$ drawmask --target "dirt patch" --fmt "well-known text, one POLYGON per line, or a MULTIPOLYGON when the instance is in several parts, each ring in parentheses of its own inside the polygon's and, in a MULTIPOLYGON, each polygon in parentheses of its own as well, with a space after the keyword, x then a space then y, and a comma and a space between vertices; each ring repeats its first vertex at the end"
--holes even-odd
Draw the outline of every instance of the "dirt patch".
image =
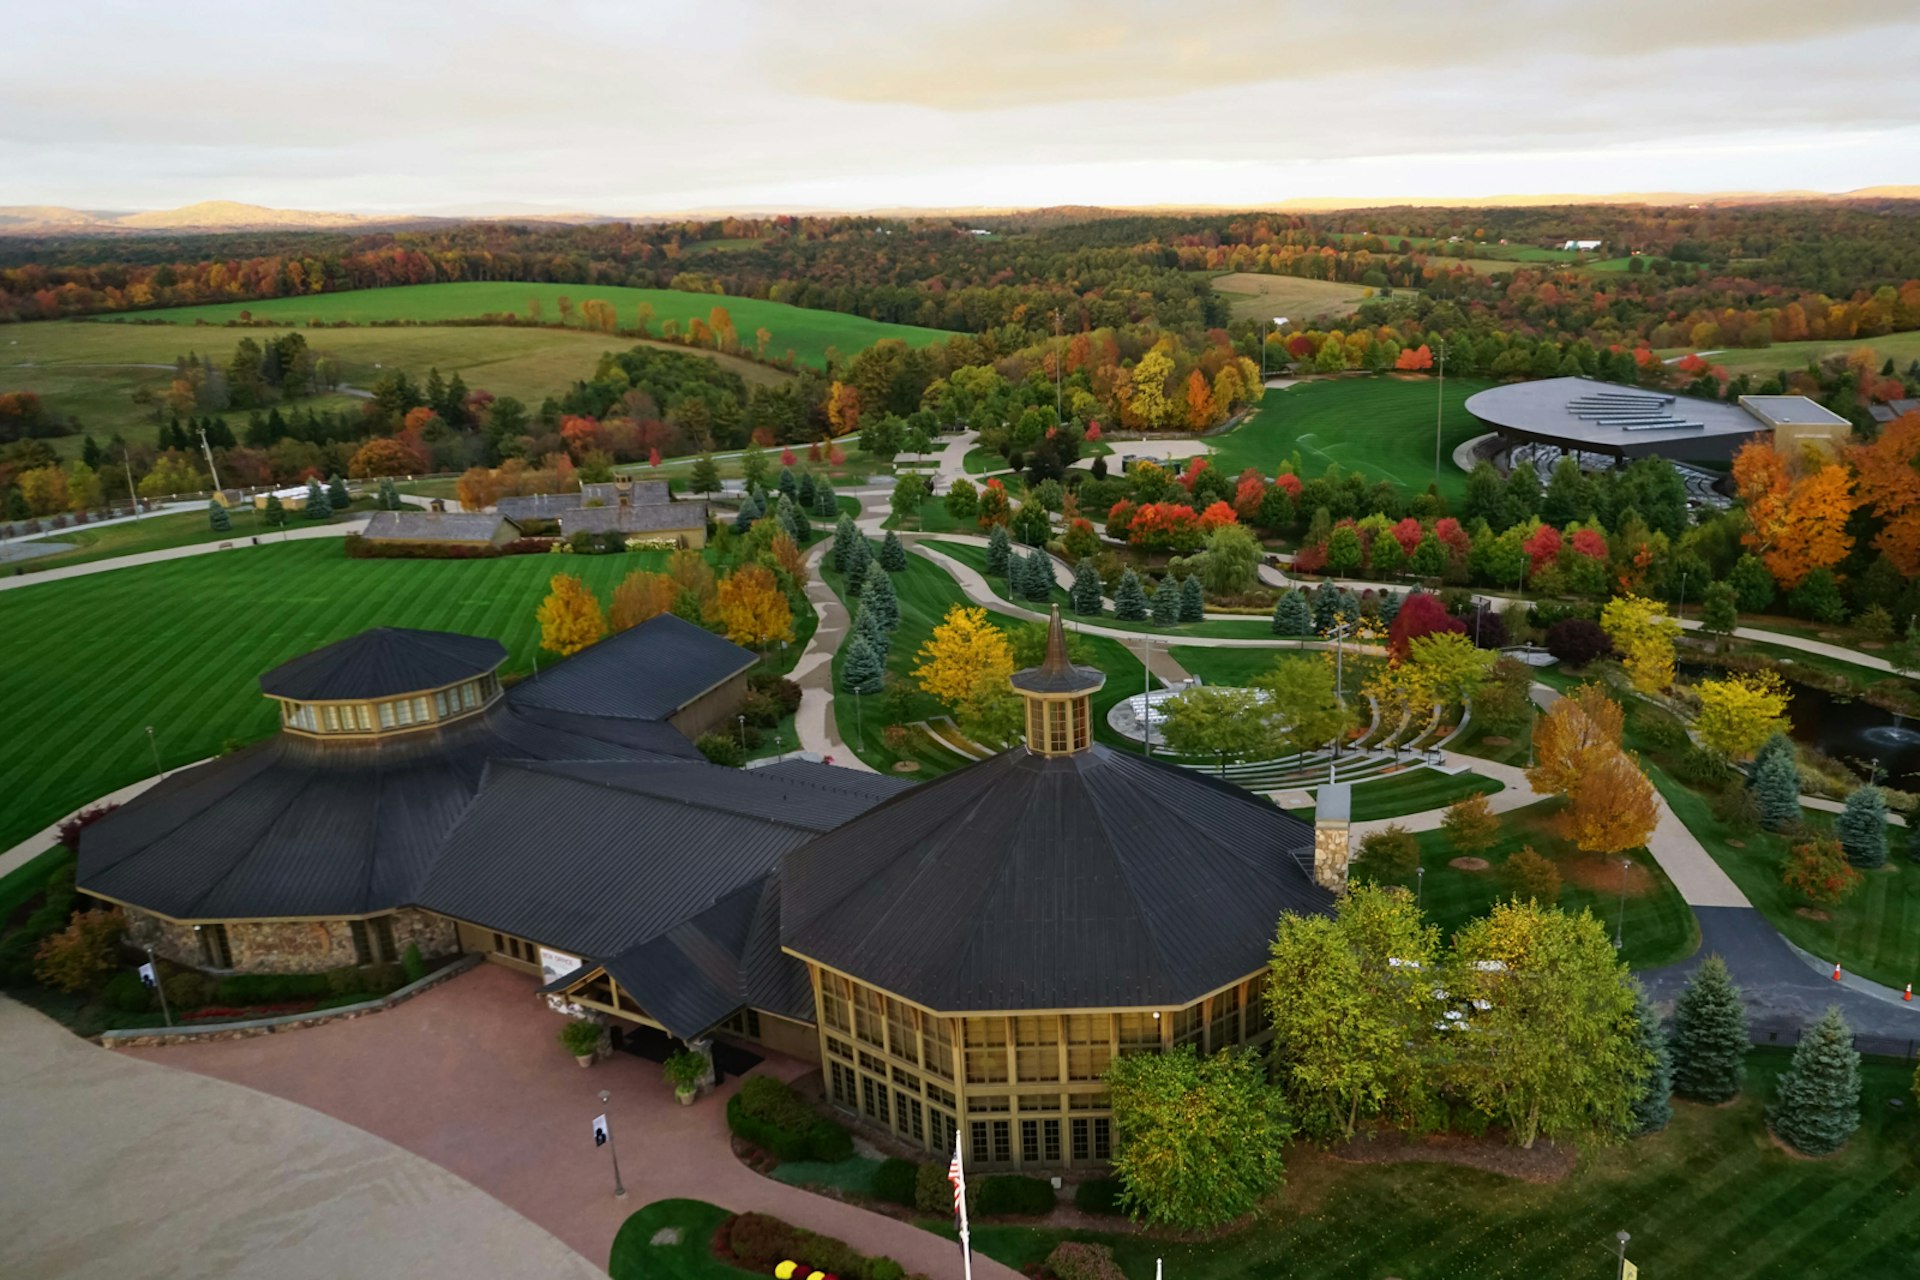
POLYGON ((1448 865, 1452 868, 1466 872, 1484 872, 1490 869, 1490 862, 1483 858, 1471 856, 1464 856, 1451 859, 1448 865))
POLYGON ((1771 1144, 1791 1158, 1796 1160, 1814 1163, 1829 1161, 1844 1153, 1846 1148, 1821 1156, 1812 1155, 1799 1151, 1777 1135, 1769 1125, 1767 1129, 1767 1135, 1771 1144))
POLYGON ((894 762, 892 769, 895 773, 908 774, 916 772, 922 768, 920 762, 907 760, 894 762))
POLYGON ((1481 739, 1484 746, 1502 747, 1511 745, 1512 739, 1508 737, 1499 735, 1487 735, 1481 739))
POLYGON ((1830 922, 1831 916, 1827 911, 1817 908, 1803 906, 1795 909, 1796 916, 1810 921, 1823 923, 1830 922))
MULTIPOLYGON (((1591 892, 1618 894, 1621 890, 1623 873, 1621 860, 1598 854, 1585 854, 1571 858, 1554 860, 1566 882, 1591 892)), ((1626 895, 1632 897, 1643 896, 1654 891, 1657 882, 1647 868, 1636 862, 1628 865, 1624 873, 1626 895)))
POLYGON ((1356 1138, 1328 1149, 1333 1159, 1356 1163, 1439 1163, 1465 1166, 1542 1185, 1562 1180, 1574 1170, 1577 1159, 1575 1151, 1540 1138, 1531 1150, 1512 1146, 1501 1138, 1445 1134, 1411 1137, 1397 1133, 1356 1138))
POLYGON ((1864 640, 1858 642, 1856 647, 1863 650, 1875 651, 1887 648, 1886 642, 1875 640, 1864 640))
POLYGON ((1732 848, 1741 849, 1746 847, 1745 841, 1734 837, 1724 839, 1723 843, 1732 848))

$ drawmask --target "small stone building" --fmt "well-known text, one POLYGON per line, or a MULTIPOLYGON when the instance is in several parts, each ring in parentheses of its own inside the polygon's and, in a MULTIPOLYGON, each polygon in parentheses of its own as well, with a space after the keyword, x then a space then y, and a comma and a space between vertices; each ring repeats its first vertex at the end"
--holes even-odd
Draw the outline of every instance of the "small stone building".
POLYGON ((499 547, 520 537, 522 531, 512 520, 496 514, 481 512, 449 512, 442 510, 407 509, 374 512, 361 536, 368 542, 380 544, 427 544, 476 547, 499 547))

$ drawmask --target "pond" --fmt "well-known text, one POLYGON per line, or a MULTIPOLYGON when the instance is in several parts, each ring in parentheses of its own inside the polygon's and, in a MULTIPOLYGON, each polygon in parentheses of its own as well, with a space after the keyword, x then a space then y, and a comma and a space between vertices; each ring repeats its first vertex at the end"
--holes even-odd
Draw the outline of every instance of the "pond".
MULTIPOLYGON (((1812 686, 1789 682, 1792 697, 1788 710, 1791 737, 1846 763, 1867 778, 1877 758, 1882 782, 1901 790, 1920 790, 1920 720, 1875 706, 1861 698, 1829 693, 1812 686)), ((1682 663, 1679 669, 1690 681, 1722 674, 1708 664, 1682 663)))

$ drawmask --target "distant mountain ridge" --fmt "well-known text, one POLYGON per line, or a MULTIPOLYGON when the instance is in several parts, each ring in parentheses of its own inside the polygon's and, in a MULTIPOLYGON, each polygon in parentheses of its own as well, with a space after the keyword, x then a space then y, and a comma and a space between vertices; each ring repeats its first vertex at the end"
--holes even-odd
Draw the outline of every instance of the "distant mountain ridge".
POLYGON ((770 217, 780 213, 825 216, 847 214, 892 217, 1026 216, 1036 221, 1059 222, 1123 216, 1135 213, 1297 211, 1323 212, 1413 207, 1454 208, 1630 204, 1662 206, 1762 204, 1799 201, 1920 200, 1920 185, 1883 185, 1836 193, 1805 190, 1689 193, 1680 192, 1508 194, 1471 198, 1384 197, 1299 197, 1252 205, 1197 202, 1132 206, 957 206, 854 209, 796 208, 782 211, 757 209, 697 209, 641 214, 607 214, 583 211, 542 211, 538 206, 501 204, 438 208, 429 213, 364 214, 279 209, 234 201, 211 200, 166 210, 127 212, 83 210, 55 205, 0 206, 0 235, 123 235, 159 232, 376 229, 486 221, 565 224, 640 223, 728 217, 770 217))

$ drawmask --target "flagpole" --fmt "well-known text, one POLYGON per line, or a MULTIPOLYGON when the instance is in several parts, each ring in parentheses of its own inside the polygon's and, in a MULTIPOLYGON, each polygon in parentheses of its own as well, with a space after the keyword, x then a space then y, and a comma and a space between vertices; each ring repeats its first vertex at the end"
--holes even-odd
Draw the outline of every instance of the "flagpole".
POLYGON ((950 1171, 950 1179, 954 1186, 955 1206, 959 1221, 959 1234, 963 1252, 964 1280, 972 1280, 971 1269, 970 1234, 966 1207, 965 1186, 960 1135, 956 1130, 954 1156, 950 1171))
POLYGON ((171 1027, 171 1021, 170 1010, 167 1003, 161 978, 158 972, 153 946, 149 943, 145 948, 149 958, 149 965, 153 970, 155 991, 159 998, 166 1027, 171 1027))

